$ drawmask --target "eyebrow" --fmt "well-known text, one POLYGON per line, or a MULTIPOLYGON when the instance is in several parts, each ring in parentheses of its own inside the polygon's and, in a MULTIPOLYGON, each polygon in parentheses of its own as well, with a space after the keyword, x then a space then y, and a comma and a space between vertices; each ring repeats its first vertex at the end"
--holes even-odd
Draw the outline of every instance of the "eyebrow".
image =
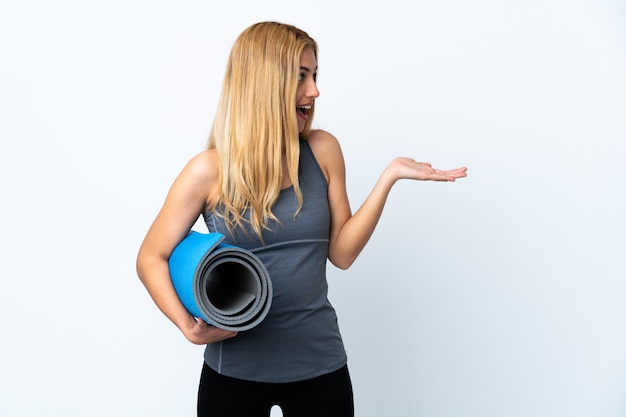
MULTIPOLYGON (((300 66, 300 69, 308 73, 312 72, 311 71, 308 67, 304 66, 300 66)), ((316 66, 315 70, 316 72, 318 68, 316 66)))

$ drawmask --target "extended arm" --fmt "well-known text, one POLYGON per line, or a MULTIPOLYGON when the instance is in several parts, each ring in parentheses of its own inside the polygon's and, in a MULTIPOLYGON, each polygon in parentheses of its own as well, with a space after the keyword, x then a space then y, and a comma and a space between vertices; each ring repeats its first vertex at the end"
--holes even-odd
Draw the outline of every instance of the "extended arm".
POLYGON ((345 183, 345 165, 340 147, 336 139, 328 133, 323 131, 317 131, 311 136, 310 144, 328 179, 328 193, 331 215, 331 224, 329 248, 329 260, 338 267, 344 269, 348 268, 358 256, 370 238, 382 214, 389 192, 397 180, 402 179, 441 181, 452 181, 466 176, 467 168, 460 168, 444 171, 435 169, 428 163, 416 161, 410 158, 396 158, 386 167, 369 195, 358 210, 352 215, 347 195, 345 183))

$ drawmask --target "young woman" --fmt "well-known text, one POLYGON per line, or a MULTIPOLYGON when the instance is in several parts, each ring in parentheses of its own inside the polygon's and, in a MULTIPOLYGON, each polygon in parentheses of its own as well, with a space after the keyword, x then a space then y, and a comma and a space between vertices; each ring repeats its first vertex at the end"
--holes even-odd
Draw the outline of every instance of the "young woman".
POLYGON ((307 33, 295 27, 275 22, 261 22, 248 27, 235 42, 228 61, 222 92, 207 150, 193 157, 175 180, 139 251, 137 262, 138 274, 157 306, 181 331, 190 342, 206 346, 198 397, 198 416, 268 416, 270 407, 278 403, 286 416, 353 416, 353 398, 346 357, 334 310, 327 298, 326 260, 345 270, 352 264, 368 241, 381 215, 387 197, 394 183, 400 179, 451 181, 466 176, 466 168, 443 171, 409 158, 396 158, 387 166, 362 206, 353 214, 347 197, 343 156, 337 139, 328 132, 311 129, 316 97, 317 44, 307 33), (189 314, 178 299, 169 276, 168 259, 174 248, 188 233, 199 215, 203 215, 209 231, 225 234, 225 242, 253 251, 263 262, 271 277, 274 293, 271 310, 261 324, 250 330, 237 333, 216 328, 189 314))

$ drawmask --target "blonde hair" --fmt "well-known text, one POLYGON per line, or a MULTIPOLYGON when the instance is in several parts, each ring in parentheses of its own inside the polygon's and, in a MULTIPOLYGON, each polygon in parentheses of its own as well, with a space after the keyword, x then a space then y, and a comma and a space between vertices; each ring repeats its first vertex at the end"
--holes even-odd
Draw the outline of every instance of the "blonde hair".
POLYGON ((299 136, 306 138, 310 132, 313 113, 311 109, 303 131, 299 135, 296 111, 296 94, 300 69, 300 59, 305 48, 311 48, 317 59, 317 44, 307 33, 293 26, 275 22, 262 22, 253 25, 244 30, 233 45, 226 68, 222 91, 208 145, 209 149, 216 149, 220 160, 218 201, 213 206, 213 211, 223 217, 229 231, 247 221, 244 216, 246 210, 250 210, 250 222, 252 229, 260 238, 270 219, 279 221, 271 210, 281 191, 282 175, 282 156, 284 151, 290 178, 298 201, 298 207, 294 216, 302 209, 302 196, 298 181, 299 136))

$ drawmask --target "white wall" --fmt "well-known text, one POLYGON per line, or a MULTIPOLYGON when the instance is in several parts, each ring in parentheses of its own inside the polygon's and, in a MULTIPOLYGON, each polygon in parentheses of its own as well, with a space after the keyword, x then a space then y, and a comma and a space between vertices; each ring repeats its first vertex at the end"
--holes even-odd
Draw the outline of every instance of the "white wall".
POLYGON ((328 267, 332 301, 337 308, 350 360, 358 416, 613 417, 626 415, 626 261, 624 182, 626 178, 626 7, 618 0, 473 1, 293 2, 272 0, 236 2, 54 1, 0 1, 0 253, 2 265, 0 296, 0 416, 192 416, 203 348, 190 345, 154 306, 134 273, 135 254, 173 179, 186 161, 203 147, 213 117, 228 51, 237 35, 252 22, 271 19, 297 24, 320 42, 317 126, 333 131, 344 147, 352 208, 357 208, 388 161, 398 154, 429 161, 442 169, 468 165, 470 177, 452 184, 401 182, 393 191, 377 232, 357 263, 347 272, 328 267))

